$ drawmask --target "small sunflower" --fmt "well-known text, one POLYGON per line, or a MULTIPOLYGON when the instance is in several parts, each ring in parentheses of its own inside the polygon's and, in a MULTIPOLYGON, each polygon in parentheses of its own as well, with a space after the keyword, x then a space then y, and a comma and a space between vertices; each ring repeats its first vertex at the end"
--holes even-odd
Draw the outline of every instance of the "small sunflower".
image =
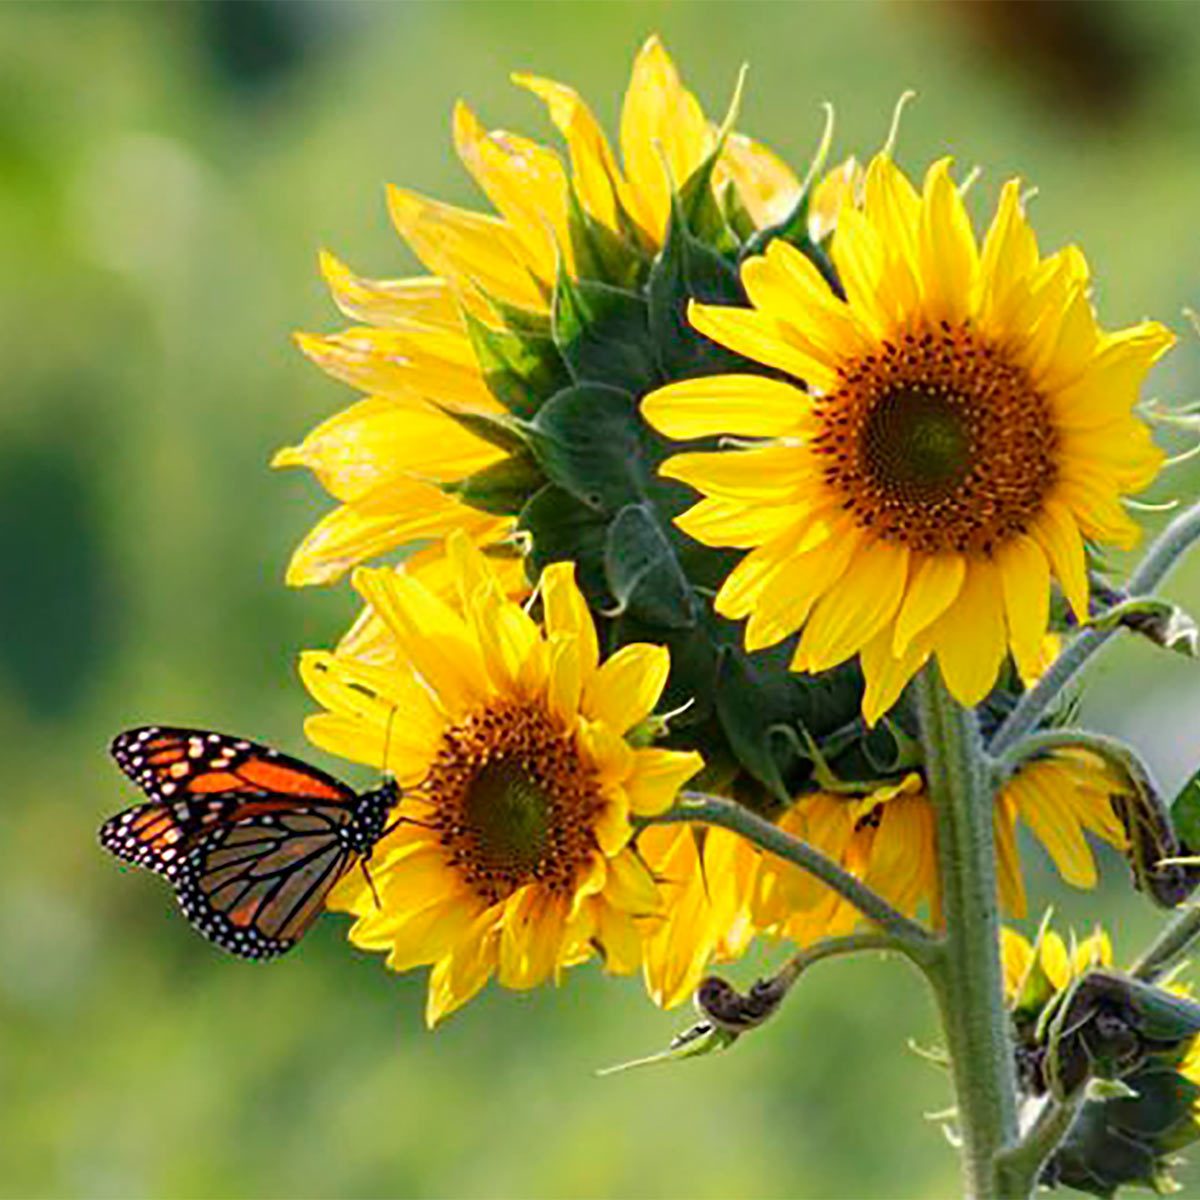
POLYGON ((721 585, 715 607, 728 618, 747 618, 746 648, 770 647, 801 630, 792 669, 816 673, 859 654, 867 681, 863 712, 873 722, 895 702, 907 681, 934 654, 950 691, 962 704, 976 705, 993 686, 1007 652, 1028 675, 1047 629, 1051 581, 1056 579, 1078 619, 1088 613, 1087 544, 1132 545, 1140 533, 1120 502, 1152 481, 1164 458, 1133 410, 1145 372, 1174 342, 1170 331, 1151 321, 1110 334, 1099 329, 1089 300, 1087 264, 1074 246, 1043 258, 1023 214, 1018 181, 1005 184, 995 219, 979 247, 946 160, 933 164, 920 194, 884 154, 867 169, 859 203, 842 203, 832 241, 837 292, 806 254, 779 239, 741 268, 750 309, 692 303, 689 319, 708 338, 787 377, 720 374, 668 385, 644 400, 643 415, 671 438, 688 439, 723 433, 768 441, 750 448, 676 455, 662 473, 696 487, 706 497, 678 519, 681 529, 708 545, 750 550, 721 585))
MULTIPOLYGON (((940 911, 934 811, 920 775, 912 772, 901 781, 858 794, 816 792, 799 798, 779 821, 780 827, 807 841, 906 914, 913 915, 924 904, 936 923, 940 911)), ((1123 850, 1126 836, 1109 797, 1129 787, 1102 759, 1083 750, 1065 749, 1023 766, 996 797, 993 811, 1000 905, 1014 917, 1026 914, 1026 897, 1016 838, 1017 822, 1023 823, 1046 850, 1064 879, 1078 888, 1093 888, 1099 876, 1086 833, 1123 850)), ((756 929, 774 929, 800 944, 852 930, 861 918, 857 911, 810 874, 774 856, 764 855, 755 888, 752 919, 756 929)))
MULTIPOLYGON (((333 582, 355 565, 415 541, 436 540, 459 528, 481 547, 505 542, 516 526, 513 517, 472 506, 454 492, 457 484, 501 464, 509 451, 480 434, 477 418, 503 418, 508 411, 490 390, 470 326, 499 330, 515 318, 521 327, 546 325, 560 270, 577 274, 571 204, 637 258, 652 257, 663 244, 673 195, 717 149, 717 134, 657 38, 650 38, 636 58, 620 121, 621 165, 588 107, 569 86, 522 73, 513 80, 543 100, 568 149, 570 172, 554 151, 513 133, 487 130, 465 104, 456 105, 452 129, 458 156, 496 210, 487 214, 468 211, 395 187, 387 195, 393 224, 431 275, 397 280, 364 279, 328 252, 321 255, 321 269, 339 308, 359 325, 329 336, 297 334, 300 349, 325 371, 367 395, 274 457, 273 466, 307 466, 340 504, 306 536, 292 557, 286 580, 293 585, 333 582)), ((750 219, 761 227, 785 217, 799 200, 800 181, 774 154, 744 135, 729 133, 713 170, 712 185, 718 195, 733 188, 750 219)))
POLYGON ((668 807, 680 785, 703 765, 699 754, 630 745, 625 736, 651 714, 668 675, 668 652, 662 647, 631 643, 602 663, 592 621, 567 563, 550 567, 541 578, 544 630, 504 590, 487 560, 461 531, 449 539, 447 553, 459 598, 451 605, 404 571, 360 568, 353 582, 395 643, 387 660, 366 662, 341 654, 310 652, 301 659, 304 682, 326 711, 309 719, 306 730, 313 743, 342 756, 391 771, 403 789, 396 828, 380 842, 370 862, 370 881, 350 875, 336 889, 330 904, 357 916, 350 937, 360 947, 387 951, 392 970, 433 965, 426 1016, 431 1025, 468 1000, 495 974, 504 987, 531 988, 600 950, 609 969, 630 973, 642 963, 638 921, 661 906, 654 879, 631 848, 631 815, 653 815, 668 807))

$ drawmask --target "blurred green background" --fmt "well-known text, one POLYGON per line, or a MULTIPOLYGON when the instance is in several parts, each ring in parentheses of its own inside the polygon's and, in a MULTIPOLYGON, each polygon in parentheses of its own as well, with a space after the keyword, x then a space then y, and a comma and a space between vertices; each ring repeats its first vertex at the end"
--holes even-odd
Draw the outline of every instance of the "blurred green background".
MULTIPOLYGON (((1162 396, 1195 400, 1200 379, 1197 343, 1179 312, 1200 302, 1200 21, 1191 3, 357 4, 2 4, 0 9, 0 252, 4 390, 0 466, 0 716, 5 782, 0 799, 0 1192, 7 1196, 930 1197, 955 1193, 955 1163, 929 1113, 949 1103, 947 1081, 904 1044, 935 1039, 932 1011, 917 979, 897 963, 837 962, 816 970, 771 1029, 721 1058, 597 1080, 592 1069, 658 1048, 688 1017, 656 1012, 637 985, 581 968, 562 989, 523 996, 489 991, 432 1036, 422 1028, 422 978, 397 978, 345 942, 343 919, 325 919, 299 952, 266 967, 232 961, 189 932, 157 879, 122 871, 95 846, 95 825, 134 797, 104 753, 113 732, 146 719, 201 724, 262 737, 301 754, 305 697, 293 674, 299 648, 330 644, 353 612, 347 588, 289 593, 281 583, 289 549, 327 505, 305 474, 269 472, 269 454, 352 397, 300 359, 288 331, 340 325, 316 275, 316 249, 328 245, 365 274, 401 274, 416 265, 387 226, 382 184, 393 180, 464 204, 480 202, 449 148, 449 109, 464 95, 490 124, 549 134, 538 104, 506 83, 510 69, 528 69, 576 84, 612 129, 634 51, 657 29, 710 113, 722 113, 740 63, 752 65, 741 126, 802 166, 820 131, 820 100, 836 103, 839 154, 877 149, 902 89, 920 92, 904 121, 899 156, 914 171, 945 151, 986 169, 972 203, 991 204, 1000 180, 1017 171, 1040 189, 1032 211, 1044 246, 1079 240, 1093 263, 1102 318, 1111 326, 1155 314, 1185 335, 1154 383, 1162 396)), ((1102 727, 1135 735, 1168 784, 1200 762, 1200 681, 1194 664, 1123 644, 1095 668, 1087 711, 1102 727)), ((1029 847, 1035 892, 1081 926, 1103 915, 1130 956, 1156 919, 1110 855, 1100 896, 1070 895, 1029 847)), ((1176 577, 1173 594, 1200 601, 1200 569, 1176 577)), ((1196 478, 1177 471, 1153 493, 1194 493, 1196 478)), ((770 947, 735 973, 746 981, 781 952, 770 947)), ((1200 1169, 1183 1176, 1200 1196, 1200 1169)))

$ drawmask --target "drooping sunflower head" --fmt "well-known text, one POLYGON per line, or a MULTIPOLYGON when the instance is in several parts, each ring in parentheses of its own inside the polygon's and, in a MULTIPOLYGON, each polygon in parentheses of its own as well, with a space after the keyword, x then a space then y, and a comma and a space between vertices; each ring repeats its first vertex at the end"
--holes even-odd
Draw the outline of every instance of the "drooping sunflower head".
POLYGON ((406 572, 361 569, 354 581, 393 643, 390 656, 367 662, 343 653, 310 652, 302 659, 302 676, 325 712, 308 720, 311 740, 332 752, 390 770, 403 789, 398 826, 379 843, 369 867, 372 882, 350 875, 331 901, 358 916, 350 937, 364 948, 387 950, 393 970, 432 963, 428 1014, 431 1024, 473 996, 494 973, 505 987, 532 987, 600 949, 610 969, 631 972, 642 961, 636 920, 656 910, 660 902, 652 877, 630 848, 632 815, 658 813, 670 803, 678 787, 703 764, 699 755, 631 744, 625 738, 652 713, 668 673, 668 654, 662 647, 631 644, 601 663, 593 624, 566 564, 547 570, 541 585, 544 627, 505 595, 496 574, 464 534, 456 534, 447 548, 458 594, 455 604, 443 600, 406 572))
MULTIPOLYGON (((779 820, 781 827, 806 840, 908 915, 925 911, 936 925, 941 920, 935 814, 921 775, 913 771, 899 781, 862 790, 818 791, 799 797, 779 820)), ((1026 826, 1066 881, 1079 888, 1092 888, 1099 878, 1088 835, 1121 850, 1128 841, 1111 799, 1128 786, 1098 757, 1070 748, 1024 764, 994 797, 993 827, 996 840, 999 902, 1009 915, 1025 916, 1026 898, 1017 839, 1018 824, 1026 826)), ((856 910, 807 873, 766 854, 755 884, 752 911, 756 928, 774 930, 801 944, 852 930, 862 919, 856 910)))
POLYGON ((682 527, 703 543, 750 549, 721 587, 716 609, 730 618, 748 618, 747 647, 769 646, 800 630, 793 669, 815 673, 859 653, 868 680, 863 710, 872 721, 893 704, 907 680, 933 654, 956 698, 973 706, 991 690, 1007 652, 1028 674, 1046 635, 1052 579, 1081 619, 1088 613, 1087 543, 1130 546, 1139 533, 1120 501, 1152 481, 1164 457, 1133 410, 1145 372, 1174 340, 1166 328, 1150 322, 1110 334, 1099 329, 1091 306, 1087 263, 1074 247, 1042 257, 1023 212, 1017 180, 1007 183, 983 243, 977 243, 947 159, 930 168, 920 193, 884 154, 871 162, 857 201, 848 194, 839 211, 831 251, 837 286, 800 250, 779 239, 741 268, 750 309, 693 303, 689 318, 709 338, 792 379, 723 375, 675 383, 646 398, 642 410, 653 425, 680 440, 721 432, 772 441, 760 448, 678 454, 663 473, 696 487, 706 498, 679 519, 682 527))
POLYGON ((1178 981, 1156 988, 1113 968, 1113 949, 1108 933, 1099 927, 1086 937, 1065 939, 1049 926, 1048 915, 1033 942, 1007 926, 1000 931, 1005 995, 1011 1018, 1018 1079, 1023 1096, 1042 1104, 1047 1092, 1075 1072, 1077 1088, 1089 1076, 1122 1082, 1122 1089, 1081 1096, 1071 1127, 1042 1172, 1045 1185, 1062 1184, 1094 1195, 1113 1196, 1123 1186, 1143 1186, 1165 1195, 1178 1189, 1170 1173, 1179 1162, 1178 1151, 1200 1138, 1200 1047, 1190 985, 1178 981))

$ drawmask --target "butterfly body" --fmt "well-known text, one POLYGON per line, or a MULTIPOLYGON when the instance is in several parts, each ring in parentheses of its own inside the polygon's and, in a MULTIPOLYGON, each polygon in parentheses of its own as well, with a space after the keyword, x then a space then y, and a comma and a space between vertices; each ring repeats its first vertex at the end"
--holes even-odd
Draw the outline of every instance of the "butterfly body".
POLYGON ((291 948, 323 910, 329 891, 346 872, 367 861, 387 827, 389 813, 400 797, 394 782, 360 794, 327 773, 261 744, 204 730, 149 726, 127 731, 116 738, 111 751, 120 768, 149 796, 149 801, 119 813, 100 827, 100 843, 117 857, 160 874, 171 884, 185 916, 203 936, 238 956, 255 959, 273 958, 291 948))

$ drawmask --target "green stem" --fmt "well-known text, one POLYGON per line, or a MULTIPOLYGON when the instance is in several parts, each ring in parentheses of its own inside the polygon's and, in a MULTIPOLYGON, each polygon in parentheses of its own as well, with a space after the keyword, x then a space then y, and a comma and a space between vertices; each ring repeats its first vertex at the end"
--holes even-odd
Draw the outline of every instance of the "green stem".
POLYGON ((1153 983, 1164 975, 1181 959, 1186 955, 1200 937, 1200 905, 1187 907, 1161 930, 1157 937, 1132 966, 1131 973, 1134 977, 1146 982, 1153 983))
POLYGON ((1054 749, 1089 749, 1105 760, 1119 765, 1134 778, 1152 783, 1150 771, 1140 756, 1129 744, 1114 736, 1073 727, 1039 731, 1029 735, 1010 747, 994 761, 995 783, 999 787, 1029 760, 1054 749))
POLYGON ((774 977, 786 994, 797 981, 802 973, 816 963, 831 958, 857 953, 872 951, 887 952, 891 951, 903 953, 903 948, 888 934, 872 932, 863 932, 822 939, 800 950, 789 959, 774 977))
POLYGON ((1061 1101, 1047 1095, 1041 1110, 1033 1124, 1017 1145, 999 1154, 997 1159, 998 1177, 1001 1194, 1022 1197, 1031 1195, 1036 1187, 1041 1170, 1065 1137, 1082 1104, 1085 1094, 1082 1088, 1077 1095, 1061 1101))
POLYGON ((895 940, 897 949, 902 950, 916 961, 925 962, 937 956, 939 943, 924 926, 901 913, 880 896, 818 850, 734 801, 701 793, 683 792, 674 808, 651 819, 656 824, 693 822, 720 826, 739 834, 757 846, 790 862, 818 878, 895 940))
POLYGON ((936 813, 941 902, 946 929, 942 955, 927 971, 937 997, 953 1071, 962 1148, 964 1191, 971 1200, 1028 1194, 1003 1188, 997 1160, 1000 1151, 1016 1141, 1016 1082, 1000 960, 992 796, 986 778, 984 755, 975 715, 951 698, 934 663, 930 663, 914 681, 925 755, 927 787, 936 813))
MULTIPOLYGON (((1118 630, 1084 629, 1071 640, 1033 688, 1026 692, 992 737, 990 751, 995 755, 1001 754, 1038 723, 1087 662, 1118 630)), ((1185 511, 1168 524, 1152 544, 1143 559, 1128 580, 1127 593, 1131 598, 1149 595, 1200 537, 1200 502, 1185 511)))

